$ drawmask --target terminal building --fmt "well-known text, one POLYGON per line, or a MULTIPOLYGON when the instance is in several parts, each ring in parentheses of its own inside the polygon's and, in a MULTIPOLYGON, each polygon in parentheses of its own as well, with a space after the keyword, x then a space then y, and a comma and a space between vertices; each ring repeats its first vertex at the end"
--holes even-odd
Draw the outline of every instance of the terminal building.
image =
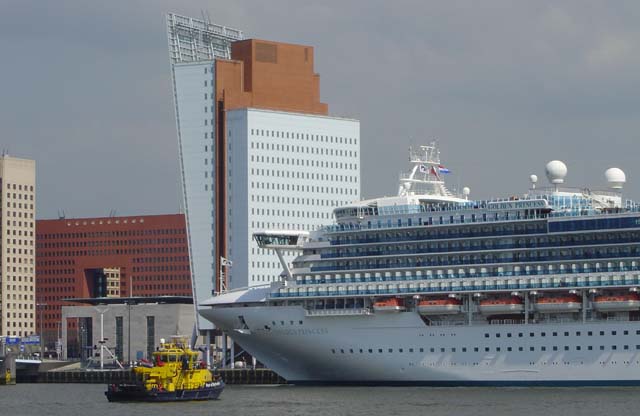
POLYGON ((41 220, 36 221, 36 275, 37 325, 36 332, 41 333, 46 351, 54 349, 56 344, 75 345, 79 343, 78 321, 63 322, 62 306, 75 304, 63 300, 73 298, 110 298, 172 296, 192 297, 192 293, 184 214, 133 216, 41 220), (68 328, 68 335, 63 338, 63 328, 68 328))
POLYGON ((1 234, 0 247, 0 336, 23 337, 36 333, 35 264, 35 230, 36 184, 35 161, 1 155, 0 160, 0 230, 1 234))
MULTIPOLYGON (((252 237, 254 232, 269 229, 310 231, 330 221, 333 208, 360 198, 360 126, 357 120, 330 116, 328 105, 320 101, 320 77, 314 70, 314 47, 253 39, 245 39, 241 31, 170 13, 167 18, 169 48, 173 82, 184 200, 186 210, 194 289, 197 303, 222 290, 270 283, 278 278, 283 268, 273 254, 260 249, 252 237)), ((200 329, 212 329, 202 318, 199 323, 200 329)), ((284 253, 287 262, 293 260, 293 253, 284 253)))

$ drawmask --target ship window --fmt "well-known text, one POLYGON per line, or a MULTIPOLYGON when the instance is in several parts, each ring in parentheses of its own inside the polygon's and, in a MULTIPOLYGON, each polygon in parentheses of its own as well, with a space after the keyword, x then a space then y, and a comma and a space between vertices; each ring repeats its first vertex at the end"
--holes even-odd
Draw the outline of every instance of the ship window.
POLYGON ((300 325, 303 325, 303 321, 301 319, 299 322, 300 325))
POLYGON ((543 337, 547 336, 546 335, 546 333, 545 332, 541 332, 540 336, 543 337))
POLYGON ((546 346, 542 346, 541 349, 541 351, 546 351, 546 346))
POLYGON ((636 350, 640 350, 640 345, 636 345, 636 350))
POLYGON ((359 353, 363 354, 361 353, 363 353, 363 349, 359 349, 359 353))
POLYGON ((344 353, 344 349, 340 349, 340 351, 343 355, 344 353))
POLYGON ((629 331, 628 330, 624 330, 623 335, 629 335, 629 331))
POLYGON ((532 345, 530 348, 530 351, 535 351, 535 349, 532 345))
POLYGON ((534 337, 534 333, 532 332, 530 332, 529 336, 532 337, 534 337))
POLYGON ((522 338, 520 337, 523 337, 523 333, 519 333, 518 336, 518 337, 522 338))
POLYGON ((554 331, 552 334, 553 337, 554 335, 554 337, 558 335, 557 332, 554 331))
POLYGON ((420 352, 424 352, 424 348, 420 348, 419 352, 420 350, 420 352))
POLYGON ((507 351, 510 352, 512 351, 512 347, 507 347, 507 351))
POLYGON ((481 348, 475 347, 473 348, 473 352, 477 352, 481 350, 479 349, 481 348))
POLYGON ((553 346, 552 350, 553 348, 553 351, 558 351, 558 347, 557 346, 553 346))
POLYGON ((373 353, 373 349, 368 349, 369 354, 370 353, 373 353))
POLYGON ((507 333, 507 337, 510 338, 512 337, 512 334, 511 333, 507 333))
POLYGON ((497 333, 495 334, 496 338, 500 338, 500 333, 497 333))
POLYGON ((445 352, 445 348, 441 348, 441 352, 445 352))
POLYGON ((614 337, 617 333, 617 331, 611 331, 611 335, 614 335, 614 337))
POLYGON ((624 350, 628 350, 629 348, 629 346, 628 345, 624 345, 624 350))
POLYGON ((569 350, 569 347, 568 346, 564 346, 564 350, 567 351, 569 350))
POLYGON ((581 346, 576 346, 576 350, 579 351, 581 350, 581 346))
POLYGON ((336 352, 336 351, 337 350, 333 349, 331 350, 334 355, 336 352))
POLYGON ((588 336, 592 336, 593 334, 593 332, 592 331, 588 331, 587 335, 588 333, 588 336))
POLYGON ((600 346, 600 350, 604 350, 606 348, 604 346, 600 346))
POLYGON ((576 331, 576 336, 581 336, 581 332, 580 331, 576 331))
POLYGON ((640 335, 640 330, 636 330, 636 335, 640 335))
POLYGON ((604 334, 604 331, 600 331, 600 336, 604 336, 605 332, 604 334))
POLYGON ((613 350, 616 350, 617 348, 618 347, 614 345, 610 348, 613 350))
POLYGON ((564 336, 569 336, 569 332, 567 331, 565 331, 564 334, 564 336))
POLYGON ((590 351, 594 350, 593 349, 593 346, 589 346, 586 348, 590 351))
POLYGON ((487 333, 484 334, 485 338, 489 338, 489 334, 487 333))
POLYGON ((496 352, 500 352, 501 350, 501 348, 500 347, 496 347, 496 352))
POLYGON ((455 352, 454 353, 456 352, 456 348, 451 348, 451 352, 455 352))
POLYGON ((523 351, 524 350, 523 347, 519 347, 518 350, 519 351, 523 351))
POLYGON ((409 350, 410 353, 413 353, 414 351, 413 347, 412 349, 411 347, 409 350))
POLYGON ((463 347, 462 350, 462 352, 467 352, 467 348, 465 347, 463 347))

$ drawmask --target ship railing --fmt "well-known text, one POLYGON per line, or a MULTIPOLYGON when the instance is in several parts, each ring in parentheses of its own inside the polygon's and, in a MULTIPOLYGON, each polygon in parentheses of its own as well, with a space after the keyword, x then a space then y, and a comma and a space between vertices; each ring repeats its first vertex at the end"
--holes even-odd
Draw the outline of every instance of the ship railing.
POLYGON ((333 224, 318 228, 324 232, 329 233, 383 229, 393 229, 413 227, 451 225, 502 222, 507 221, 511 223, 518 221, 547 218, 580 217, 591 216, 595 217, 635 213, 640 213, 640 204, 633 201, 625 201, 619 209, 609 210, 597 210, 590 206, 579 205, 563 207, 555 207, 555 210, 548 213, 539 215, 533 214, 526 217, 505 219, 502 215, 496 219, 494 215, 483 216, 482 213, 493 213, 497 211, 486 205, 490 203, 515 202, 508 200, 498 200, 484 201, 484 204, 472 203, 448 204, 447 206, 427 209, 421 205, 398 206, 379 208, 379 214, 368 216, 354 223, 333 224), (422 223, 404 220, 399 224, 395 221, 383 220, 384 217, 391 217, 402 215, 449 213, 456 212, 452 222, 450 217, 443 217, 443 222, 435 221, 422 223), (465 219, 460 219, 463 214, 465 219), (471 218, 475 213, 475 219, 471 218), (372 220, 367 221, 368 217, 372 220))
MULTIPOLYGON (((270 298, 341 297, 375 295, 412 295, 444 293, 489 292, 497 292, 509 290, 563 289, 568 290, 572 289, 591 288, 624 287, 632 287, 640 285, 640 275, 620 277, 609 274, 602 274, 598 276, 587 275, 579 282, 572 277, 570 281, 557 280, 565 275, 543 275, 546 277, 540 277, 535 281, 510 283, 504 279, 493 277, 482 285, 468 284, 464 282, 448 281, 441 281, 437 287, 426 286, 410 287, 408 281, 406 287, 394 284, 393 286, 385 284, 383 288, 378 288, 348 291, 344 288, 329 290, 325 287, 314 286, 312 290, 297 290, 294 285, 287 288, 283 287, 279 290, 271 292, 270 298)), ((298 286, 299 289, 305 288, 305 286, 298 286)))

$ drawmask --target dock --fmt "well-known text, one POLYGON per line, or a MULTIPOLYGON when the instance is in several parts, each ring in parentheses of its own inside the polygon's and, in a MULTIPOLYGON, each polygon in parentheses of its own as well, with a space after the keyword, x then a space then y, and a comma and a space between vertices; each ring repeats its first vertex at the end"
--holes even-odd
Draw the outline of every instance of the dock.
MULTIPOLYGON (((129 370, 111 370, 97 371, 75 370, 69 370, 67 371, 49 371, 39 372, 36 378, 29 380, 30 382, 45 383, 82 383, 105 384, 135 382, 135 375, 129 370)), ((220 375, 227 385, 266 385, 287 384, 286 380, 281 377, 269 369, 257 368, 259 369, 218 369, 214 372, 220 375)))

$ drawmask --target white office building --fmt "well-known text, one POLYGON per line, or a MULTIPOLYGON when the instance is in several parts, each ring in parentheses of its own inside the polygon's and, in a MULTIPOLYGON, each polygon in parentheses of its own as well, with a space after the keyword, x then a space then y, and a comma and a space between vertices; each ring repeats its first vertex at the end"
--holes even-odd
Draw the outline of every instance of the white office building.
MULTIPOLYGON (((254 231, 271 230, 311 230, 330 223, 333 208, 360 199, 360 121, 351 119, 246 108, 227 112, 227 127, 229 167, 228 178, 228 253, 233 262, 229 281, 232 288, 260 285, 277 279, 283 269, 274 253, 260 249, 252 238, 254 231)), ((286 253, 285 257, 290 263, 295 253, 286 253)))
POLYGON ((27 336, 36 332, 35 269, 35 188, 36 182, 35 161, 10 157, 3 154, 0 158, 0 234, 1 238, 0 249, 0 336, 27 336))

